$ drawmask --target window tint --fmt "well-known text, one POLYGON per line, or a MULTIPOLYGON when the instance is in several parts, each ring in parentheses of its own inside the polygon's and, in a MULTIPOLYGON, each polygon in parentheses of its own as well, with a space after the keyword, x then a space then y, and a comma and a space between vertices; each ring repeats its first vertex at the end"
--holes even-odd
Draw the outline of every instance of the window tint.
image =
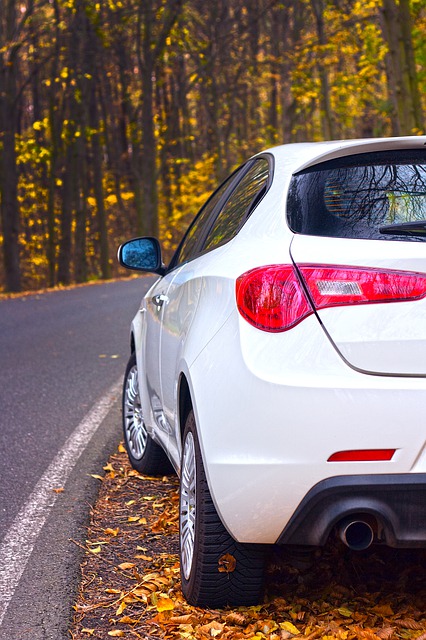
POLYGON ((261 197, 265 192, 269 174, 269 162, 264 158, 258 158, 246 173, 232 192, 216 219, 207 237, 203 247, 203 252, 227 242, 233 238, 241 226, 261 197))
POLYGON ((421 241, 426 240, 425 229, 416 223, 426 220, 426 160, 424 151, 406 150, 353 156, 318 165, 293 176, 288 197, 288 221, 293 231, 308 235, 389 240, 408 240, 421 241))
POLYGON ((200 211, 192 223, 182 241, 172 262, 171 266, 176 266, 195 257, 198 244, 203 234, 211 221, 210 217, 216 205, 217 205, 232 181, 235 177, 234 173, 215 191, 200 211))

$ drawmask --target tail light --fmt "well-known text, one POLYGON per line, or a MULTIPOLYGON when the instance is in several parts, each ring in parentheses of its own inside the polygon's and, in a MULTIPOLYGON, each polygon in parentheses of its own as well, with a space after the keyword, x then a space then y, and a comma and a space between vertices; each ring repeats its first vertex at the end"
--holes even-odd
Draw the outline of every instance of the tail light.
POLYGON ((426 297, 426 274, 414 272, 386 270, 341 266, 301 264, 296 267, 292 265, 270 265, 251 270, 237 278, 236 291, 237 306, 240 313, 249 323, 260 329, 271 332, 287 331, 316 310, 337 306, 417 300, 426 297))

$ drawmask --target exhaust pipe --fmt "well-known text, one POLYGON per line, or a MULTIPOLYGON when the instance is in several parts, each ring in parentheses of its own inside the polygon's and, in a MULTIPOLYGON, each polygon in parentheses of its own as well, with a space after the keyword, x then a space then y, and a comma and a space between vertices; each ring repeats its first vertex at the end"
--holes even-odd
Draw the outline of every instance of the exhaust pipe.
POLYGON ((372 526, 364 520, 355 520, 351 518, 347 518, 340 523, 338 530, 339 536, 343 543, 352 550, 360 551, 368 548, 374 540, 374 532, 372 526))

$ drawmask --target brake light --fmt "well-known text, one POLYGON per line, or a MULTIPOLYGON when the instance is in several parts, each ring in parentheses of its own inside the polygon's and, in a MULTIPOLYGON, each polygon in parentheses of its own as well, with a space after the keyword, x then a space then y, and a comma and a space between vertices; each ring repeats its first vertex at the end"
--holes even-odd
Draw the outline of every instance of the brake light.
POLYGON ((285 331, 293 327, 315 310, 336 306, 417 300, 426 297, 426 275, 416 272, 398 271, 342 266, 301 264, 296 267, 292 265, 270 265, 250 270, 238 278, 236 284, 237 307, 241 315, 254 326, 266 331, 275 332, 285 331))
POLYGON ((313 311, 304 293, 297 275, 292 265, 272 265, 252 270, 244 274, 237 279, 236 288, 237 305, 240 313, 252 325, 263 330, 272 332, 287 330, 294 326, 313 311))

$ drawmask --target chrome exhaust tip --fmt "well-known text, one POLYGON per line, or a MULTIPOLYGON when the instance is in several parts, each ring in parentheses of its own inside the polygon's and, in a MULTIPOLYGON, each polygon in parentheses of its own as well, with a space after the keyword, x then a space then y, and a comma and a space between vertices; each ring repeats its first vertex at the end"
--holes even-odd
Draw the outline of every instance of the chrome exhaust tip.
POLYGON ((353 550, 360 551, 367 549, 374 542, 374 532, 372 526, 364 520, 348 518, 341 522, 338 528, 339 537, 347 547, 353 550))

